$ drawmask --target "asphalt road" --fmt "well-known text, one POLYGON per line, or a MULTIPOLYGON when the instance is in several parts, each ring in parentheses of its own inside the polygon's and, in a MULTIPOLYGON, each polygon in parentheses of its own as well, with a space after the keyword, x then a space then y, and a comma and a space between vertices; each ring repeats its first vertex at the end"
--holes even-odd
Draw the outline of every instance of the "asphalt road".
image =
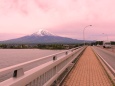
POLYGON ((115 53, 109 51, 105 49, 97 47, 93 47, 93 48, 97 54, 98 53, 108 64, 115 70, 115 53))

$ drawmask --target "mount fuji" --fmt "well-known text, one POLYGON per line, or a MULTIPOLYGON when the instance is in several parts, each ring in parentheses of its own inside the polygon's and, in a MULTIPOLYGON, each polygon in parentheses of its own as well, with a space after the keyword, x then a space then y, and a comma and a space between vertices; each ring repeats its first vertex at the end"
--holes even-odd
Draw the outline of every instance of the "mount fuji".
POLYGON ((39 31, 32 34, 34 36, 56 36, 56 35, 46 30, 40 29, 39 31))
POLYGON ((30 35, 25 36, 18 38, 4 41, 0 42, 0 43, 11 44, 41 44, 46 43, 44 44, 49 43, 61 43, 65 44, 78 43, 83 43, 83 40, 79 40, 65 37, 58 36, 54 34, 53 34, 46 30, 40 29, 39 31, 34 33, 30 35))

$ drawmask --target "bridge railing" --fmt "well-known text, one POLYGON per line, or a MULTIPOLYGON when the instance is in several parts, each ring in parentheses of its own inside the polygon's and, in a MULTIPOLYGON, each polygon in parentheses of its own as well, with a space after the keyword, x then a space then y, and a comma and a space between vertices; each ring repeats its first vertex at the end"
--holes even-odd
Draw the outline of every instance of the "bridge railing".
POLYGON ((0 83, 0 86, 50 86, 60 75, 71 63, 85 48, 86 47, 82 47, 78 48, 79 47, 75 48, 59 53, 48 56, 41 58, 30 61, 23 63, 13 66, 6 68, 0 70, 0 76, 8 73, 13 73, 13 77, 4 81, 0 83), (30 66, 29 67, 32 65, 32 68, 34 65, 34 68, 30 69, 26 67, 30 66), (27 70, 29 71, 24 71, 27 70), (24 68, 25 66, 25 70, 24 68))
MULTIPOLYGON (((103 62, 104 62, 104 63, 108 68, 115 78, 115 71, 107 61, 103 59, 103 57, 96 51, 95 47, 92 47, 93 50, 99 59, 103 62)), ((107 52, 106 51, 106 53, 107 53, 107 52)), ((115 81, 114 80, 114 82, 115 82, 115 81)))

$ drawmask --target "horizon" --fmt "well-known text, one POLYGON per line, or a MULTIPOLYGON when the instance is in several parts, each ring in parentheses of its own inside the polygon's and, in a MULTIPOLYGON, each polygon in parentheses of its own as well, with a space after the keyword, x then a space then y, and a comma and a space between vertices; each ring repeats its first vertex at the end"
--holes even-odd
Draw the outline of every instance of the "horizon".
MULTIPOLYGON (((40 36, 42 35, 39 35, 41 33, 38 33, 39 31, 33 33, 32 34, 24 35, 23 35, 19 37, 17 34, 17 37, 9 39, 4 40, 0 40, 1 41, 5 41, 15 39, 19 38, 26 36, 30 36, 34 34, 34 33, 37 34, 40 36)), ((85 40, 88 41, 93 41, 91 42, 96 41, 111 41, 109 40, 85 40)), ((53 35, 59 36, 60 35, 54 34, 48 31, 48 33, 52 34, 53 35)), ((40 29, 39 30, 47 31, 48 30, 40 29)), ((75 39, 78 40, 84 40, 82 39, 75 39)), ((64 37, 66 36, 62 36, 60 37, 64 37)), ((65 38, 69 38, 71 37, 67 37, 65 38)), ((70 38, 73 39, 75 38, 70 38)), ((115 40, 110 40, 113 41, 115 40)))
MULTIPOLYGON (((46 31, 48 30, 40 29, 39 30, 31 34, 25 35, 19 37, 18 35, 17 38, 13 38, 4 40, 0 40, 0 41, 4 41, 8 40, 15 39, 26 36, 30 36, 34 34, 39 34, 37 35, 42 36, 40 35, 41 33, 40 32, 41 30, 46 31)), ((60 35, 54 34, 48 31, 48 33, 49 33, 53 35, 58 36, 60 35)), ((62 36, 60 37, 64 37, 66 36, 62 36)), ((66 37, 69 38, 71 37, 66 37)), ((80 39, 75 39, 78 40, 80 39)), ((73 37, 72 39, 74 39, 73 37)))
POLYGON ((52 33, 60 36, 65 37, 81 40, 83 40, 83 31, 86 26, 91 25, 93 25, 91 27, 87 27, 85 30, 85 39, 88 40, 98 40, 96 41, 103 40, 107 40, 107 38, 111 41, 115 41, 115 23, 114 25, 115 19, 115 14, 114 10, 115 6, 114 4, 115 2, 114 0, 108 1, 110 0, 100 0, 102 1, 96 0, 91 0, 87 1, 83 0, 60 0, 56 1, 52 0, 15 0, 17 1, 11 0, 1 0, 0 5, 0 41, 12 39, 21 37, 27 35, 31 34, 41 29, 47 30, 52 33))

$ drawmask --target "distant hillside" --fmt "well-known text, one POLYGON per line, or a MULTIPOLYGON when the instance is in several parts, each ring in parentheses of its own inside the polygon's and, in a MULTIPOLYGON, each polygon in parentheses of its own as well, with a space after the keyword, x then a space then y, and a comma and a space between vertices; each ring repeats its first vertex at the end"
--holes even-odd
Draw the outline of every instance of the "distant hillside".
POLYGON ((45 43, 45 44, 48 43, 62 43, 66 44, 79 43, 83 43, 83 40, 79 40, 65 37, 58 36, 51 33, 45 30, 40 29, 38 32, 33 33, 33 34, 18 38, 4 41, 1 41, 0 43, 11 44, 32 44, 45 43))

